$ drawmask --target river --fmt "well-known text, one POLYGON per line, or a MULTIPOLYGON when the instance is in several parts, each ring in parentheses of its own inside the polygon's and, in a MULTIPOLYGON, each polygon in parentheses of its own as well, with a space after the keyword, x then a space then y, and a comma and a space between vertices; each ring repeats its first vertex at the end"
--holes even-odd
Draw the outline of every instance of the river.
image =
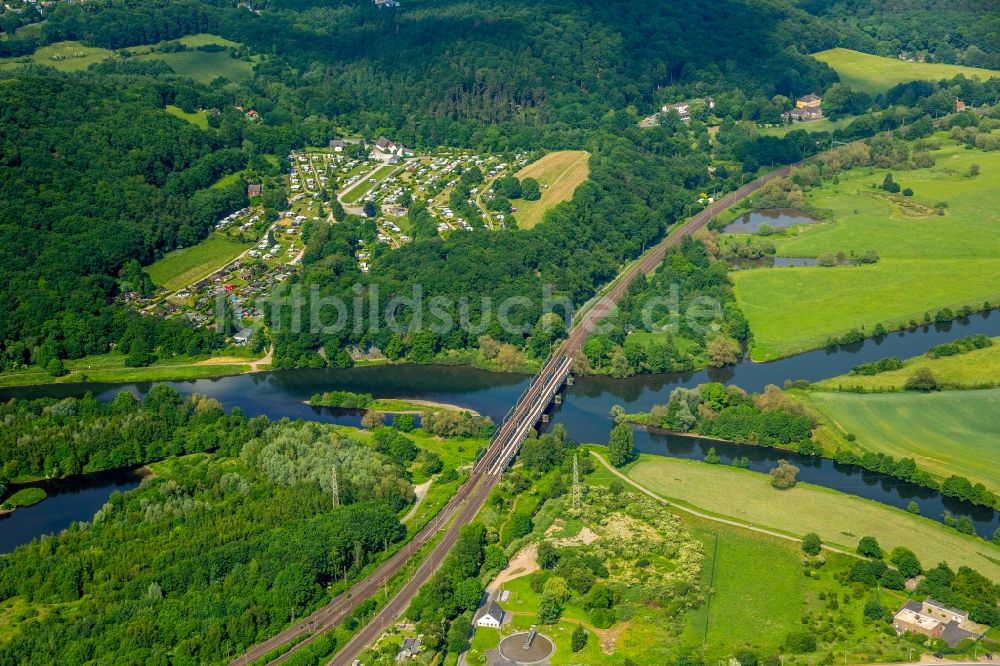
MULTIPOLYGON (((583 442, 605 442, 611 426, 610 408, 617 403, 630 412, 648 411, 653 405, 665 403, 671 390, 678 386, 692 387, 707 381, 721 381, 758 393, 768 384, 782 385, 787 379, 815 381, 845 373, 857 364, 890 356, 905 358, 921 354, 931 346, 972 334, 1000 335, 1000 313, 993 312, 870 339, 846 349, 813 351, 769 363, 742 362, 734 366, 686 373, 636 376, 624 379, 605 377, 579 377, 565 392, 563 403, 551 409, 552 423, 563 423, 572 439, 583 442)), ((528 376, 491 373, 464 366, 381 365, 346 369, 291 370, 168 383, 183 394, 202 393, 218 399, 226 409, 241 408, 245 414, 308 419, 354 426, 361 420, 358 413, 310 406, 305 402, 315 393, 328 390, 368 391, 377 397, 413 398, 451 403, 479 411, 499 422, 529 382, 528 376)), ((712 442, 722 457, 747 456, 753 469, 766 472, 780 458, 789 459, 802 469, 799 479, 904 508, 912 499, 920 505, 922 515, 941 520, 944 513, 971 516, 980 535, 988 537, 1000 526, 1000 513, 942 496, 931 490, 833 462, 760 447, 712 442)), ((88 520, 103 501, 67 514, 58 491, 37 506, 19 510, 0 524, 4 533, 13 518, 35 527, 22 530, 22 540, 68 526, 73 520, 88 520)), ((78 396, 88 391, 107 401, 123 389, 142 396, 153 383, 111 385, 78 383, 27 387, 0 388, 0 399, 78 396)), ((701 440, 637 431, 636 447, 646 453, 700 459, 708 448, 701 440)), ((107 496, 118 487, 103 486, 92 497, 107 496)))

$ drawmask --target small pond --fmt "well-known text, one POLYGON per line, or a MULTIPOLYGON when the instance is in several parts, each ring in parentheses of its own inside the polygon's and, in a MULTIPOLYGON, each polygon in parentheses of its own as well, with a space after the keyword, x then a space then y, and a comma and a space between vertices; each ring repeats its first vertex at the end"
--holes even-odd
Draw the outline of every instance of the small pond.
POLYGON ((725 233, 744 234, 752 234, 757 233, 761 225, 767 225, 775 229, 784 229, 795 225, 814 224, 820 221, 793 209, 774 208, 757 210, 745 213, 724 228, 725 233))

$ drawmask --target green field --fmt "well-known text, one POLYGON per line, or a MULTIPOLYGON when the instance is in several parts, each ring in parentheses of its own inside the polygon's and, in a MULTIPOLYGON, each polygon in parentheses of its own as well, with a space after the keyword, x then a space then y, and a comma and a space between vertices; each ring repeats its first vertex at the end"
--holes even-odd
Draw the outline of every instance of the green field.
POLYGON ((812 54, 815 58, 827 64, 837 72, 841 81, 856 89, 875 95, 886 91, 897 84, 917 80, 931 80, 952 79, 960 73, 968 77, 977 76, 982 79, 1000 76, 1000 72, 972 67, 934 63, 913 63, 894 58, 877 56, 841 48, 835 48, 812 54))
POLYGON ((162 60, 178 75, 192 78, 202 83, 210 83, 218 77, 223 77, 231 81, 238 82, 247 80, 253 76, 251 63, 231 57, 227 51, 210 52, 194 50, 166 53, 156 52, 135 56, 138 60, 162 60))
MULTIPOLYGON (((125 365, 126 356, 115 352, 64 361, 64 366, 70 373, 59 377, 54 377, 33 365, 26 369, 0 373, 0 386, 25 386, 55 383, 89 382, 104 383, 119 383, 161 381, 179 381, 239 374, 250 371, 250 362, 256 358, 236 358, 231 355, 234 350, 226 350, 226 356, 212 358, 180 356, 158 360, 148 367, 129 367, 125 365)), ((240 353, 250 353, 249 348, 240 348, 240 353)))
POLYGON ((985 485, 994 492, 1000 492, 1000 439, 1000 389, 972 391, 950 391, 926 394, 909 392, 898 393, 864 394, 813 391, 805 394, 805 398, 842 434, 851 433, 863 449, 886 453, 898 457, 912 457, 920 467, 943 478, 956 474, 985 485))
POLYGON ((536 179, 541 187, 541 198, 536 201, 526 201, 518 198, 514 203, 518 210, 515 216, 519 229, 529 229, 539 223, 548 209, 571 198, 577 187, 589 177, 589 152, 580 150, 567 150, 550 153, 523 168, 515 174, 519 180, 530 177, 536 179))
POLYGON ((980 539, 961 534, 934 521, 882 504, 817 486, 800 483, 790 490, 780 491, 772 488, 766 475, 727 466, 644 455, 626 471, 629 477, 663 497, 721 516, 796 536, 812 532, 819 534, 824 542, 853 550, 861 536, 874 535, 886 551, 900 545, 911 548, 925 564, 947 561, 952 566, 969 565, 995 580, 1000 578, 1000 548, 980 539))
POLYGON ((392 165, 386 165, 377 169, 375 172, 356 183, 353 188, 343 194, 341 198, 342 202, 346 204, 352 204, 363 198, 367 193, 395 171, 397 167, 392 165), (371 182, 370 178, 374 178, 376 182, 371 182))
POLYGON ((219 233, 213 233, 208 239, 193 246, 172 251, 146 268, 154 283, 173 291, 187 286, 207 276, 240 255, 248 246, 219 233))
MULTIPOLYGON (((50 66, 61 71, 77 71, 84 70, 92 64, 100 62, 113 56, 112 51, 103 48, 89 47, 77 41, 58 42, 39 48, 27 59, 35 63, 50 66)), ((4 59, 0 64, 0 68, 8 69, 19 66, 19 59, 4 59)))
POLYGON ((765 136, 776 136, 780 137, 785 135, 791 131, 801 129, 810 132, 819 132, 823 131, 830 132, 845 127, 855 120, 855 116, 847 116, 834 120, 823 118, 818 120, 805 122, 798 122, 788 125, 782 125, 774 127, 764 127, 758 128, 758 134, 765 136))
POLYGON ((894 172, 896 180, 916 193, 910 198, 881 196, 870 185, 881 182, 888 170, 859 168, 839 174, 839 185, 828 183, 805 194, 809 207, 823 211, 827 222, 805 227, 797 235, 773 240, 780 256, 814 256, 842 251, 851 256, 874 248, 881 258, 877 264, 864 266, 767 268, 732 272, 736 296, 754 335, 752 359, 769 360, 824 346, 829 336, 839 337, 855 327, 869 335, 878 322, 890 331, 946 306, 956 310, 965 305, 979 306, 985 301, 1000 301, 1000 227, 995 194, 1000 188, 1000 153, 963 150, 946 140, 942 149, 934 152, 937 164, 927 169, 894 172), (981 164, 982 173, 973 179, 965 175, 972 163, 981 164), (934 204, 948 201, 946 215, 933 214, 934 204))
POLYGON ((802 599, 806 592, 806 580, 801 573, 801 552, 795 543, 747 532, 738 528, 702 523, 695 533, 703 539, 706 555, 703 587, 708 588, 710 582, 714 591, 710 603, 688 613, 683 639, 685 643, 697 646, 704 640, 710 647, 752 645, 769 652, 777 652, 780 644, 788 632, 795 629, 802 612, 802 599))
POLYGON ((188 122, 202 129, 208 129, 208 119, 205 111, 196 111, 192 113, 187 113, 175 105, 168 105, 164 108, 168 113, 188 122))
POLYGON ((864 391, 902 390, 907 379, 919 368, 929 368, 945 389, 966 389, 1000 387, 1000 338, 993 338, 994 346, 957 355, 930 359, 923 355, 904 361, 904 368, 869 376, 859 375, 843 375, 814 383, 813 387, 824 390, 851 390, 860 389, 864 391))

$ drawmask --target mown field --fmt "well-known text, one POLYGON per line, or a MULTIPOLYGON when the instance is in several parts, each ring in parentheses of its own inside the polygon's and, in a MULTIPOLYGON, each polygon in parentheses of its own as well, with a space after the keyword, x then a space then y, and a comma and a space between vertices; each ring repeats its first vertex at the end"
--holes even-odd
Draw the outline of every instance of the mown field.
MULTIPOLYGON (((102 48, 86 46, 79 41, 66 41, 52 44, 38 48, 27 60, 31 62, 52 67, 63 72, 84 70, 92 64, 99 62, 113 56, 112 51, 102 48)), ((20 59, 0 59, 0 69, 9 69, 21 65, 20 59)))
POLYGON ((80 359, 67 360, 64 364, 69 373, 59 377, 54 377, 33 365, 25 370, 16 370, 0 373, 0 386, 27 386, 54 383, 91 382, 100 383, 116 383, 166 381, 179 381, 239 374, 249 371, 251 358, 241 359, 229 357, 220 360, 181 356, 158 360, 147 367, 129 367, 125 365, 126 355, 112 352, 107 354, 90 356, 80 359))
POLYGON ((780 256, 815 256, 830 253, 859 254, 873 248, 881 256, 877 264, 862 266, 765 268, 732 272, 736 296, 754 334, 753 360, 770 360, 823 346, 831 336, 839 337, 854 327, 869 335, 878 322, 890 330, 946 306, 951 308, 1000 301, 1000 226, 995 193, 1000 190, 1000 153, 963 150, 944 138, 942 150, 935 151, 936 165, 926 169, 893 172, 899 184, 913 189, 914 197, 888 196, 871 188, 872 183, 881 183, 888 170, 863 168, 841 173, 837 186, 829 182, 806 193, 809 206, 823 211, 827 222, 803 228, 798 235, 774 240, 780 256), (972 163, 980 164, 981 174, 975 178, 966 175, 972 163), (945 215, 935 215, 933 207, 939 202, 948 202, 945 215))
POLYGON ((189 77, 199 82, 207 84, 220 77, 237 82, 246 80, 252 77, 252 65, 244 60, 233 58, 225 51, 208 52, 195 50, 166 53, 157 52, 136 56, 138 60, 163 60, 177 75, 189 77))
POLYGON ((165 108, 166 112, 190 123, 204 130, 208 130, 208 119, 205 111, 197 111, 190 113, 184 112, 181 108, 174 105, 167 105, 165 108))
POLYGON ((917 80, 933 80, 950 79, 962 73, 968 77, 977 76, 982 79, 1000 76, 1000 72, 972 67, 935 63, 913 63, 894 58, 882 57, 842 48, 835 48, 812 54, 817 59, 826 63, 836 71, 842 81, 854 88, 875 95, 886 91, 897 84, 917 80))
POLYGON ((540 222, 546 210, 562 202, 570 199, 577 187, 589 177, 589 152, 578 150, 568 150, 550 153, 523 168, 515 174, 518 179, 535 178, 541 187, 541 198, 536 201, 526 201, 520 198, 514 202, 518 210, 515 216, 519 228, 530 229, 540 222))
POLYGON ((914 551, 923 562, 934 563, 945 561, 954 567, 968 565, 994 579, 1000 578, 1000 548, 977 538, 961 534, 934 521, 872 501, 801 482, 791 489, 782 491, 772 488, 766 475, 728 466, 642 455, 627 471, 629 477, 663 497, 715 514, 795 536, 815 532, 827 543, 853 550, 862 536, 874 535, 886 551, 902 544, 914 551))
POLYGON ((855 116, 847 116, 833 120, 827 118, 823 118, 815 121, 797 122, 790 125, 782 125, 774 127, 764 127, 758 128, 758 134, 766 136, 776 136, 780 137, 786 135, 789 131, 800 129, 810 132, 819 132, 823 131, 830 132, 845 127, 855 120, 855 116))
POLYGON ((941 385, 948 389, 966 389, 1000 387, 1000 338, 994 338, 993 346, 958 355, 932 358, 923 355, 904 361, 904 368, 869 376, 859 375, 842 375, 814 383, 813 387, 822 390, 850 390, 859 389, 866 391, 902 390, 907 379, 917 370, 923 368, 931 370, 941 385))
POLYGON ((176 290, 186 286, 206 276, 235 258, 249 246, 238 242, 222 234, 214 233, 208 239, 193 246, 172 251, 146 268, 154 283, 171 290, 176 290))
POLYGON ((806 399, 841 434, 851 433, 856 437, 855 444, 866 450, 886 453, 896 457, 912 457, 921 468, 944 478, 956 474, 985 485, 994 492, 1000 492, 1000 410, 1000 389, 971 391, 949 391, 926 394, 910 392, 897 393, 865 394, 811 391, 804 394, 806 399))

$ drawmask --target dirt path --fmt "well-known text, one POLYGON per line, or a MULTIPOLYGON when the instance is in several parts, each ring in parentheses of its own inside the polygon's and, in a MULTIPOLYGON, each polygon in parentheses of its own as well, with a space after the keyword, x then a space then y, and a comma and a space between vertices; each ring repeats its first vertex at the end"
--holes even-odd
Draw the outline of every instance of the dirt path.
POLYGON ((417 511, 421 504, 434 480, 433 477, 424 483, 414 486, 414 492, 416 500, 413 506, 407 514, 399 521, 405 524, 409 521, 416 515, 417 511))
POLYGON ((250 372, 257 372, 263 369, 261 366, 268 366, 272 363, 274 347, 272 345, 267 351, 264 357, 250 363, 250 372))
POLYGON ((508 563, 507 567, 503 570, 485 587, 488 594, 493 594, 504 584, 514 579, 533 573, 539 569, 537 561, 537 544, 528 544, 519 551, 515 555, 508 563))
MULTIPOLYGON (((679 504, 670 502, 632 479, 614 467, 602 456, 598 452, 591 451, 592 455, 613 474, 622 480, 648 496, 665 505, 669 505, 673 508, 706 520, 738 527, 759 533, 795 542, 800 544, 802 539, 769 529, 755 526, 735 520, 717 517, 679 504)), ((822 548, 829 551, 851 556, 857 557, 856 553, 824 544, 822 548)))

